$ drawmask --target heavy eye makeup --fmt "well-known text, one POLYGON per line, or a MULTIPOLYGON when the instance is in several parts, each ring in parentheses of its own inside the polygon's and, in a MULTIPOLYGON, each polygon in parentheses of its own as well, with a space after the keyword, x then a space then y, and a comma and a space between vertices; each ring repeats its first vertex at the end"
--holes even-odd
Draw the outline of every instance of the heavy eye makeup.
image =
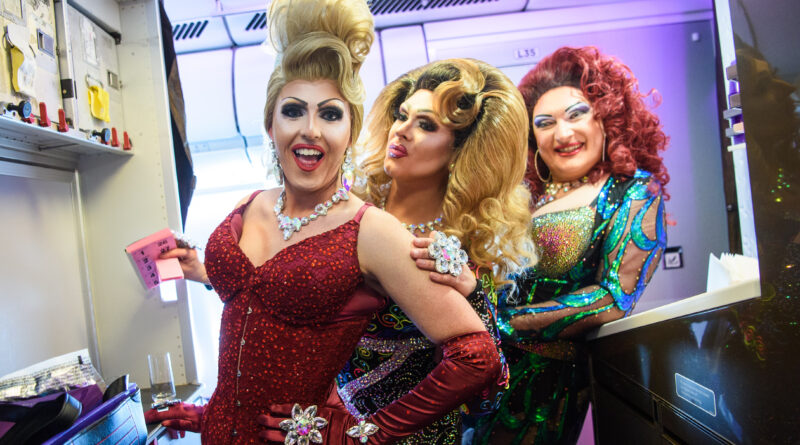
POLYGON ((579 102, 567 108, 566 111, 567 116, 571 119, 577 119, 586 115, 591 112, 591 107, 587 104, 583 102, 579 102))
POLYGON ((324 120, 329 121, 338 121, 342 119, 344 115, 344 111, 340 107, 333 105, 326 105, 319 110, 319 114, 324 120))
POLYGON ((409 118, 408 117, 406 112, 400 108, 395 108, 393 111, 393 117, 395 121, 405 121, 409 118))
POLYGON ((284 103, 281 107, 281 114, 288 118, 297 118, 303 116, 305 113, 307 108, 305 104, 300 103, 291 101, 284 103))
POLYGON ((555 121, 552 116, 548 115, 536 115, 533 120, 533 126, 538 129, 546 128, 554 123, 555 121))
POLYGON ((428 118, 424 117, 420 117, 419 120, 419 125, 422 130, 429 132, 433 132, 437 131, 438 127, 435 122, 428 118))
MULTIPOLYGON (((427 132, 434 132, 438 130, 438 126, 434 120, 429 117, 422 114, 417 114, 417 116, 415 117, 418 127, 427 132)), ((402 106, 394 110, 393 115, 395 121, 399 121, 403 122, 409 120, 408 114, 402 106)))

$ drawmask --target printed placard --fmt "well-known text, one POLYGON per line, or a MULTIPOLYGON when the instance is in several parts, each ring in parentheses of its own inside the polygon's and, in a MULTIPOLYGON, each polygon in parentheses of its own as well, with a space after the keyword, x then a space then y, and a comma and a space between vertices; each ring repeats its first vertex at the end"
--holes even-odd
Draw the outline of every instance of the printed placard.
POLYGON ((676 388, 676 392, 678 396, 712 416, 716 417, 716 406, 715 393, 710 389, 678 373, 675 373, 676 388))

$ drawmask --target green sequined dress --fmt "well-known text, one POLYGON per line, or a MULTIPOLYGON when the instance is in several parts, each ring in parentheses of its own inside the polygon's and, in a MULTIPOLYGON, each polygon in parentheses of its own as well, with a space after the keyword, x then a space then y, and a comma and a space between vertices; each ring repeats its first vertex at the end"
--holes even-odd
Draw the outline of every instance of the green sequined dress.
POLYGON ((491 416, 476 420, 470 433, 473 444, 528 445, 573 443, 577 441, 588 406, 589 390, 587 358, 582 339, 585 332, 605 322, 628 316, 656 268, 666 244, 665 215, 660 187, 648 172, 638 170, 633 177, 609 178, 589 206, 539 215, 533 219, 531 232, 541 258, 535 267, 516 277, 517 291, 499 296, 498 314, 503 350, 511 371, 509 387, 503 396, 498 410, 491 416))

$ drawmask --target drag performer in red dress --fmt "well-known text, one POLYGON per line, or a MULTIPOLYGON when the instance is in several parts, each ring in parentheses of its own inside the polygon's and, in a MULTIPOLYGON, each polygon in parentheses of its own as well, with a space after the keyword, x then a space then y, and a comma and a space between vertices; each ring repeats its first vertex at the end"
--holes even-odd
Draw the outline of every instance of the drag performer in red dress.
MULTIPOLYGON (((204 266, 192 249, 176 249, 167 256, 180 257, 186 277, 212 284, 225 303, 221 331, 218 385, 207 407, 183 404, 161 413, 147 412, 148 421, 163 421, 164 426, 202 432, 203 443, 255 443, 261 440, 291 444, 391 443, 442 417, 495 379, 501 368, 498 353, 482 322, 461 294, 449 287, 432 282, 410 257, 413 236, 393 217, 349 194, 352 178, 351 144, 362 126, 363 87, 358 72, 373 40, 372 18, 365 3, 357 0, 274 0, 271 5, 269 30, 279 61, 269 81, 264 122, 272 142, 277 176, 284 187, 254 193, 244 199, 210 236, 204 266), (349 357, 373 313, 386 303, 371 288, 390 295, 428 338, 442 348, 444 358, 419 385, 397 401, 366 418, 356 419, 345 411, 323 407, 337 374, 349 357), (290 418, 276 427, 276 420, 288 417, 276 406, 297 404, 290 418)), ((433 247, 461 266, 467 254, 444 242, 433 247)))

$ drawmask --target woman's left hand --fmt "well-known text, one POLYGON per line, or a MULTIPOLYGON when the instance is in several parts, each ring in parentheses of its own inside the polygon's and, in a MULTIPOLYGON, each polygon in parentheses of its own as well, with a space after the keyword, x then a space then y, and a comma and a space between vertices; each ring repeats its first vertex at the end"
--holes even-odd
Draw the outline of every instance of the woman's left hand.
POLYGON ((435 262, 428 253, 428 246, 433 242, 433 238, 424 238, 420 237, 413 240, 413 247, 411 250, 411 256, 415 261, 417 267, 421 270, 426 270, 430 272, 429 274, 431 281, 451 287, 466 297, 476 288, 477 280, 473 272, 467 266, 463 267, 462 273, 457 277, 447 273, 443 274, 436 271, 435 266, 435 262))
MULTIPOLYGON (((317 430, 322 439, 322 443, 335 443, 339 444, 356 443, 354 439, 349 438, 345 432, 359 422, 345 410, 324 406, 318 408, 312 417, 320 417, 326 420, 325 426, 317 430)), ((292 419, 292 411, 294 404, 274 404, 269 407, 269 413, 260 415, 255 420, 264 427, 258 436, 267 443, 285 443, 288 432, 280 427, 281 422, 292 419)), ((305 411, 308 407, 302 406, 301 409, 305 411)), ((310 424, 314 423, 312 419, 310 424)))

